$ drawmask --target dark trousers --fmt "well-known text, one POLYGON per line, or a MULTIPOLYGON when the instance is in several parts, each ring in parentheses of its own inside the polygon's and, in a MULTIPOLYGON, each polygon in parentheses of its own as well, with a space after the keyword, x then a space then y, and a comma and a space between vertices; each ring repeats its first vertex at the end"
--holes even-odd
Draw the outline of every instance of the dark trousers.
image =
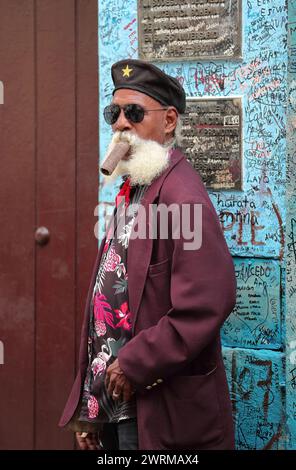
POLYGON ((104 450, 138 450, 138 437, 137 422, 136 418, 132 418, 127 420, 124 420, 118 423, 105 423, 99 435, 102 446, 104 450))

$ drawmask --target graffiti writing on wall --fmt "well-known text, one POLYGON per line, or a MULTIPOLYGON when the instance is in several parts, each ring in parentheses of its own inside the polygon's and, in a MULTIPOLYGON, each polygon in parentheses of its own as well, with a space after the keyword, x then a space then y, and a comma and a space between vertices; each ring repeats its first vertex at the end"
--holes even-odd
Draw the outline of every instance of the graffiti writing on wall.
POLYGON ((235 422, 236 438, 236 447, 242 450, 267 449, 278 449, 284 446, 284 413, 282 396, 284 379, 283 364, 283 354, 278 352, 270 352, 254 350, 224 348, 224 358, 229 382, 232 386, 230 391, 233 407, 233 414, 235 422))
MULTIPOLYGON (((287 56, 286 25, 287 21, 287 12, 281 0, 263 3, 258 0, 243 3, 244 33, 244 53, 242 62, 187 61, 175 63, 167 62, 157 63, 163 70, 176 77, 183 85, 188 97, 243 95, 243 119, 244 123, 243 156, 244 173, 243 194, 236 192, 231 195, 220 191, 219 196, 212 192, 211 197, 219 214, 228 244, 233 255, 253 256, 282 257, 284 240, 283 223, 285 216, 284 204, 286 129, 285 119, 287 56), (232 196, 238 203, 248 196, 248 208, 241 210, 236 207, 226 208, 232 196)), ((110 68, 114 61, 127 57, 137 57, 138 38, 137 34, 137 1, 100 0, 100 26, 99 33, 100 49, 100 73, 104 80, 100 80, 100 103, 101 109, 109 102, 112 95, 112 87, 110 68)), ((110 130, 101 119, 100 123, 101 155, 103 155, 110 137, 110 130)))
POLYGON ((295 156, 296 140, 295 130, 296 124, 295 111, 296 113, 296 4, 295 0, 288 1, 288 15, 289 19, 288 28, 288 47, 289 51, 288 74, 288 102, 287 137, 287 169, 286 202, 287 211, 286 218, 286 238, 287 236, 285 264, 286 270, 286 293, 285 297, 286 305, 286 392, 287 416, 287 425, 289 432, 290 439, 288 448, 292 449, 296 449, 296 319, 295 315, 296 305, 296 204, 296 160, 295 156))
POLYGON ((224 324, 222 332, 223 345, 231 346, 253 348, 262 348, 279 349, 281 346, 281 322, 280 269, 280 264, 276 261, 268 260, 234 259, 237 284, 237 302, 234 311, 224 324))
MULTIPOLYGON (((284 442, 283 405, 283 353, 271 349, 284 348, 281 332, 280 294, 281 290, 280 269, 283 264, 285 237, 289 246, 287 262, 287 286, 288 298, 291 302, 286 328, 290 339, 287 351, 286 377, 288 416, 289 426, 292 437, 288 448, 296 448, 296 408, 295 391, 296 375, 295 364, 290 361, 294 352, 292 345, 296 338, 295 312, 296 304, 295 223, 296 217, 295 210, 286 218, 285 201, 286 182, 290 187, 289 202, 295 209, 296 187, 296 167, 291 164, 286 173, 287 135, 286 103, 295 113, 296 105, 296 83, 294 75, 287 90, 287 69, 291 75, 296 73, 296 0, 245 0, 243 4, 243 59, 238 61, 207 59, 183 59, 155 62, 161 69, 178 79, 185 89, 188 98, 242 96, 242 157, 243 168, 241 189, 213 190, 208 191, 218 214, 231 255, 248 259, 235 261, 238 279, 238 302, 232 318, 225 324, 224 337, 225 343, 236 347, 224 349, 228 376, 234 407, 237 447, 243 449, 281 448, 284 442), (288 32, 291 38, 288 63, 287 32, 287 2, 292 13, 288 32), (244 261, 244 267, 240 266, 239 261, 244 261)), ((100 116, 104 106, 110 102, 113 87, 110 72, 111 64, 126 57, 138 58, 138 25, 137 0, 99 0, 100 94, 100 116)), ((111 137, 111 129, 100 118, 100 154, 102 159, 111 137)), ((100 200, 107 204, 113 203, 118 187, 110 189, 100 185, 100 200)), ((296 118, 291 115, 290 122, 295 134, 296 118)), ((290 149, 290 162, 296 161, 294 153, 290 149)), ((290 148, 295 150, 295 137, 290 148)))
POLYGON ((211 193, 211 198, 217 209, 220 219, 221 225, 230 248, 233 254, 242 254, 247 255, 255 253, 262 255, 272 255, 278 246, 278 251, 275 257, 282 259, 284 252, 285 239, 284 226, 279 206, 268 185, 271 182, 268 176, 258 178, 253 175, 252 180, 251 188, 242 194, 211 193))

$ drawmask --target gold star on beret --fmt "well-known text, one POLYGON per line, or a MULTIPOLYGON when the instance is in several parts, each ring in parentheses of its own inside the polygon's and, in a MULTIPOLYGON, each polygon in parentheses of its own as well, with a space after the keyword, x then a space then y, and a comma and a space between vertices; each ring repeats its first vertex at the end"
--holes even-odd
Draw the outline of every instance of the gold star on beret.
POLYGON ((125 89, 131 89, 149 96, 164 106, 174 106, 180 114, 184 113, 186 108, 186 98, 185 91, 179 81, 174 77, 168 75, 159 68, 148 62, 136 59, 123 59, 113 64, 111 68, 111 73, 114 86, 113 96, 116 90, 125 89))
POLYGON ((130 77, 130 75, 133 70, 131 67, 130 69, 128 65, 126 65, 126 66, 123 70, 122 68, 123 76, 124 77, 130 77))

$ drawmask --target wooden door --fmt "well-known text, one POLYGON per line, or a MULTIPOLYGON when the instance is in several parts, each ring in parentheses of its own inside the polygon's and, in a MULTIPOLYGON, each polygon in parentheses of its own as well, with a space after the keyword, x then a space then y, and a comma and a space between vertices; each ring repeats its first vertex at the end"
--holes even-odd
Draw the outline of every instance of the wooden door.
POLYGON ((93 231, 95 223, 94 210, 97 203, 98 120, 97 33, 97 0, 0 0, 0 78, 4 91, 4 103, 0 105, 0 199, 2 220, 0 232, 0 340, 4 350, 4 364, 0 364, 0 449, 72 449, 74 443, 73 434, 58 427, 58 422, 74 379, 84 302, 97 246, 93 231), (43 245, 36 243, 35 234, 38 227, 47 227, 50 241, 43 245))

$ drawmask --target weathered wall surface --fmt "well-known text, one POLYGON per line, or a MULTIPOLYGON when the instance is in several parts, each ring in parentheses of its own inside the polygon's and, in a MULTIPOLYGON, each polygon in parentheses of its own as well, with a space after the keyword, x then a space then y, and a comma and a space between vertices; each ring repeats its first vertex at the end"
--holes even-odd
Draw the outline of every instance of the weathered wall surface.
POLYGON ((261 350, 224 347, 224 359, 226 364, 231 396, 233 403, 233 413, 236 429, 236 447, 241 450, 260 449, 283 449, 283 441, 281 437, 284 433, 285 427, 285 413, 283 405, 285 391, 284 386, 283 356, 280 352, 261 350))
POLYGON ((296 119, 295 115, 296 109, 296 0, 289 0, 288 5, 288 50, 289 54, 288 69, 288 98, 287 153, 287 158, 286 213, 286 254, 285 265, 286 269, 285 314, 286 321, 285 326, 286 364, 286 392, 287 422, 288 436, 287 447, 296 449, 296 136, 295 132, 296 124, 296 119))
MULTIPOLYGON (((286 139, 288 84, 290 88, 290 128, 293 123, 292 114, 295 110, 295 21, 295 0, 289 1, 289 51, 290 55, 289 82, 287 77, 288 49, 287 27, 288 23, 288 6, 284 0, 243 0, 243 29, 242 33, 243 59, 235 61, 205 61, 163 62, 157 63, 163 70, 178 78, 185 88, 187 97, 220 97, 241 96, 243 105, 243 189, 239 191, 210 191, 210 196, 218 212, 228 245, 234 257, 238 284, 238 301, 234 312, 225 325, 222 333, 227 371, 232 394, 236 431, 237 447, 241 449, 284 448, 296 448, 296 399, 291 397, 295 390, 296 365, 287 368, 287 398, 285 391, 285 347, 289 341, 289 358, 293 352, 293 338, 296 329, 292 319, 294 311, 296 290, 293 284, 296 278, 294 234, 295 230, 295 144, 290 130, 290 138, 286 139), (285 250, 285 219, 293 241, 287 252, 290 274, 287 278, 288 295, 284 296, 285 250), (287 142, 289 151, 288 170, 289 203, 287 215, 285 210, 287 142), (286 407, 290 417, 286 426, 286 407)), ((99 0, 99 13, 100 115, 112 98, 111 65, 119 59, 138 57, 137 0, 99 0)), ((111 210, 115 192, 100 184, 99 215, 111 210)), ((100 118, 100 146, 102 159, 111 135, 109 127, 100 118)))

